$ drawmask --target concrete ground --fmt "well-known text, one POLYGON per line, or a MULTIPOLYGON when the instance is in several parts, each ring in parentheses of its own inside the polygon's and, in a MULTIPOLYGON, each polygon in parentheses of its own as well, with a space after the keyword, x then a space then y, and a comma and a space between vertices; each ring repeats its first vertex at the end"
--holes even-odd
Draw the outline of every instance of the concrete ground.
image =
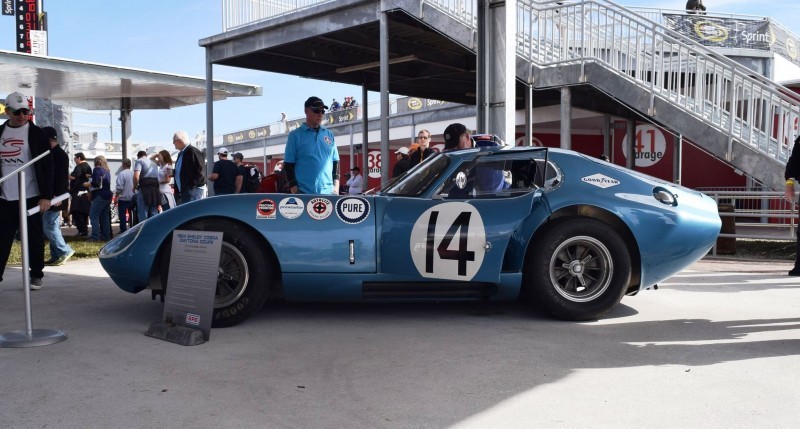
MULTIPOLYGON (((20 349, 0 348, 0 426, 17 428, 206 427, 267 428, 709 428, 796 427, 800 416, 800 279, 785 276, 789 263, 703 260, 653 290, 626 299, 607 316, 596 322, 575 323, 552 320, 518 303, 401 304, 268 304, 261 313, 237 327, 213 330, 209 343, 187 348, 143 335, 148 323, 159 319, 163 305, 150 300, 149 292, 133 296, 118 289, 105 275, 97 260, 78 260, 61 267, 47 267, 44 289, 31 292, 34 328, 63 329, 70 338, 58 344, 20 349)), ((8 267, 0 294, 0 333, 25 329, 24 300, 19 267, 8 267)))

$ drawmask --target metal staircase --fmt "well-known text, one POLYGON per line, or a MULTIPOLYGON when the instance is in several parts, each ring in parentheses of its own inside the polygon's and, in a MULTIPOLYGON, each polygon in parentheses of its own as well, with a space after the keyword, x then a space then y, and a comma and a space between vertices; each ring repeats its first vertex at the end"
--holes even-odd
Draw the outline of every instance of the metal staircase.
MULTIPOLYGON (((539 89, 588 84, 642 114, 646 119, 670 129, 752 177, 770 189, 783 189, 783 168, 793 145, 793 126, 800 116, 800 96, 768 79, 752 73, 749 69, 663 26, 610 1, 596 0, 566 2, 517 0, 517 77, 539 89)), ((425 1, 466 25, 477 28, 471 2, 440 0, 425 1)))

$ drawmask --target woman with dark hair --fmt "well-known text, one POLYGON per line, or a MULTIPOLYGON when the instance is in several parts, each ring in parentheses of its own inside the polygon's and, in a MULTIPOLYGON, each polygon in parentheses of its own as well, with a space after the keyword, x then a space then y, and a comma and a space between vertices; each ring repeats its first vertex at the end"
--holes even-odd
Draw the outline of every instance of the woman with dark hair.
POLYGON ((157 160, 159 167, 159 188, 161 195, 161 206, 162 212, 172 208, 176 207, 176 203, 171 183, 174 172, 173 162, 170 153, 165 150, 161 150, 158 154, 157 160))
POLYGON ((111 177, 110 170, 105 156, 98 156, 94 158, 94 168, 92 172, 91 179, 86 185, 89 189, 91 193, 91 204, 89 217, 91 226, 91 236, 89 241, 108 241, 111 237, 110 214, 110 205, 113 194, 110 187, 111 177))

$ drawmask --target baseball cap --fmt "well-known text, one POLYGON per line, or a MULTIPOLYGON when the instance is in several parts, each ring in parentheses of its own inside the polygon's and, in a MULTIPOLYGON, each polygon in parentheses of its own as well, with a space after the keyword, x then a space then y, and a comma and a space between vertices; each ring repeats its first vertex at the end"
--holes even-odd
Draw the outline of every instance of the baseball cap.
POLYGON ((56 129, 50 126, 45 126, 47 127, 43 127, 43 131, 47 139, 57 139, 57 133, 56 129))
POLYGON ((406 147, 401 147, 394 153, 399 154, 408 155, 409 153, 409 149, 406 147))
POLYGON ((307 108, 311 107, 328 109, 328 108, 320 98, 313 96, 308 98, 305 102, 304 107, 307 108))
POLYGON ((10 109, 15 111, 21 109, 29 109, 28 100, 26 96, 18 92, 13 92, 7 96, 5 104, 7 109, 10 109))
POLYGON ((360 171, 360 168, 358 166, 354 166, 356 167, 351 168, 351 171, 360 171))
POLYGON ((242 154, 238 152, 233 154, 233 158, 241 160, 243 160, 243 154, 242 154))
POLYGON ((219 149, 217 153, 223 155, 227 155, 228 153, 227 149, 226 149, 223 147, 219 149))
POLYGON ((445 141, 445 149, 451 149, 457 147, 461 135, 467 132, 467 128, 463 124, 459 123, 452 123, 445 128, 443 136, 445 141))

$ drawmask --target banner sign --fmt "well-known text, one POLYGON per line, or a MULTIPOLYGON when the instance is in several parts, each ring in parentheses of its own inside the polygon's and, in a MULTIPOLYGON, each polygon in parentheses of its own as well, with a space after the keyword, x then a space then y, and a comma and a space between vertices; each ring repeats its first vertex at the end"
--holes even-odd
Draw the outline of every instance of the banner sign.
POLYGON ((440 100, 412 97, 405 97, 397 100, 397 113, 411 113, 415 111, 423 110, 432 108, 449 107, 454 106, 457 104, 440 100))
POLYGON ((762 20, 758 21, 729 18, 719 18, 702 15, 682 15, 664 14, 667 27, 706 46, 768 50, 770 45, 772 37, 768 20, 762 20))
POLYGON ((762 50, 770 50, 780 54, 796 64, 800 64, 798 57, 798 40, 784 30, 767 20, 747 20, 743 19, 711 17, 702 15, 663 14, 664 18, 668 28, 677 32, 703 45, 711 47, 738 48, 762 50))
POLYGON ((15 15, 14 6, 14 0, 2 0, 2 15, 13 16, 15 15))
POLYGON ((223 141, 227 144, 231 144, 252 141, 265 138, 271 135, 271 131, 270 126, 265 126, 236 132, 223 135, 223 141))
POLYGON ((17 52, 24 53, 31 53, 31 45, 30 30, 40 30, 38 17, 39 15, 37 0, 16 0, 16 40, 17 52))
POLYGON ((777 26, 773 26, 772 28, 774 36, 774 41, 771 47, 772 51, 781 55, 800 67, 800 56, 798 52, 800 48, 800 40, 794 37, 794 35, 777 26))

